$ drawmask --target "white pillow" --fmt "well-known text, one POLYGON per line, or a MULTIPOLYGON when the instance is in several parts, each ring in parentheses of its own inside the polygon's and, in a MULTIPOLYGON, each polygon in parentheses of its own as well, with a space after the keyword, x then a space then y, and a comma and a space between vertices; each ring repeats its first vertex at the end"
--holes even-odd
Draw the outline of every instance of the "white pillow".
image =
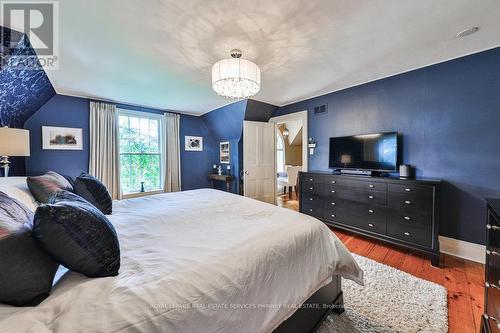
POLYGON ((34 212, 38 206, 38 204, 35 199, 30 192, 26 182, 26 177, 0 177, 0 191, 14 198, 21 202, 34 212))

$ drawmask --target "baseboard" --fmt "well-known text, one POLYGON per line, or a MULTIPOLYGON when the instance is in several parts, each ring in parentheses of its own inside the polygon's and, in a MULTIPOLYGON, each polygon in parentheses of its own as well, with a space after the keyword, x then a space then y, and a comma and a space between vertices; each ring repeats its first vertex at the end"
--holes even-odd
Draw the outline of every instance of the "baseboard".
POLYGON ((459 240, 442 236, 439 236, 440 248, 440 252, 444 253, 458 257, 468 260, 478 262, 484 264, 485 262, 485 255, 486 247, 482 245, 477 244, 459 240))

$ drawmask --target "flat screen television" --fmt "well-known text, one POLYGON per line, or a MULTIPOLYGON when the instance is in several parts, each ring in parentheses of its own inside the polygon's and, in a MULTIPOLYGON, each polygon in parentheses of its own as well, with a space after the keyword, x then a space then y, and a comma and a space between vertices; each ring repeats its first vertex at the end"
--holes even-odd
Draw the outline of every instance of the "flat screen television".
POLYGON ((390 132, 388 133, 380 133, 330 138, 329 167, 334 169, 349 170, 364 170, 382 172, 393 172, 397 171, 398 163, 398 132, 390 132))

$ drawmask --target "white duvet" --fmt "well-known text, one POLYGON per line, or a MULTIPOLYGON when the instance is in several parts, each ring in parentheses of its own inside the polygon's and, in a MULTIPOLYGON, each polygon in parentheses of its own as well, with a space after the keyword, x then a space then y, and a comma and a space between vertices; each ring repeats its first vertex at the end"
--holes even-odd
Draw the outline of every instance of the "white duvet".
POLYGON ((299 305, 321 287, 329 283, 334 273, 362 283, 362 272, 346 248, 323 223, 311 217, 250 199, 209 189, 157 195, 114 202, 113 215, 109 217, 118 232, 121 249, 121 267, 118 277, 90 279, 76 273, 67 273, 55 286, 49 298, 35 308, 18 308, 0 305, 0 332, 7 332, 199 332, 270 332, 294 312, 293 305, 299 305))

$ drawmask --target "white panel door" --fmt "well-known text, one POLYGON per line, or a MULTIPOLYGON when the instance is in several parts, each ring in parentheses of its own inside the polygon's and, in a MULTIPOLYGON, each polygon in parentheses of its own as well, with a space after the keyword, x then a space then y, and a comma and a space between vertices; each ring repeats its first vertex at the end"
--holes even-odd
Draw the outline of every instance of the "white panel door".
POLYGON ((244 195, 254 199, 274 204, 276 196, 275 192, 276 188, 275 159, 275 127, 274 123, 244 121, 243 136, 243 154, 244 186, 244 195))

